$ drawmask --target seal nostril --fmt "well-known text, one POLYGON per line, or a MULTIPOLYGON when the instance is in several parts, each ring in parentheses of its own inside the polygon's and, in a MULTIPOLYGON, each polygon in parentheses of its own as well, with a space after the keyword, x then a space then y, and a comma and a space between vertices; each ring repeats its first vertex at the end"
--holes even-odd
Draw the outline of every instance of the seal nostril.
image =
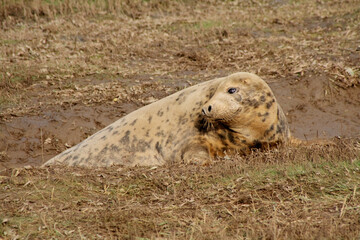
POLYGON ((208 108, 208 111, 211 112, 211 108, 212 110, 211 104, 208 108))
POLYGON ((202 114, 205 115, 206 114, 204 109, 202 109, 202 114))

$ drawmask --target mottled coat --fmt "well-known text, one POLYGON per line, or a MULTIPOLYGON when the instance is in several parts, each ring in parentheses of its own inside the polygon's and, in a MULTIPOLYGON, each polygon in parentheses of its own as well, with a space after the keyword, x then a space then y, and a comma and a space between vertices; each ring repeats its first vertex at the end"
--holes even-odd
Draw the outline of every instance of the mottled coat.
POLYGON ((208 81, 185 89, 135 111, 127 115, 91 136, 82 142, 49 160, 45 165, 50 165, 58 163, 73 166, 95 167, 117 165, 161 165, 166 162, 179 161, 190 163, 208 163, 214 158, 238 153, 243 154, 249 153, 251 148, 258 148, 269 147, 278 143, 287 142, 290 138, 290 133, 286 119, 269 86, 258 76, 248 73, 237 73, 229 76, 208 81))

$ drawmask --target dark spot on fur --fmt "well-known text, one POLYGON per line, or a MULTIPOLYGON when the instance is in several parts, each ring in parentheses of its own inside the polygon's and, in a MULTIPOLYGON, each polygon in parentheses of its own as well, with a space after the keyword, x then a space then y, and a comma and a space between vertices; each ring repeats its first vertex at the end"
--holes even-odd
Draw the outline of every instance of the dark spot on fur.
POLYGON ((273 135, 270 135, 272 136, 267 139, 270 141, 271 141, 275 139, 275 132, 273 135))
POLYGON ((110 150, 113 152, 119 153, 121 149, 119 148, 120 147, 114 144, 113 143, 110 147, 110 150))
POLYGON ((92 158, 93 155, 92 152, 90 152, 87 157, 85 161, 86 162, 90 162, 92 158))
POLYGON ((171 134, 170 134, 167 139, 165 145, 165 146, 168 145, 168 144, 173 142, 174 138, 175 137, 171 134))
POLYGON ((227 139, 223 131, 218 131, 217 134, 219 137, 221 141, 224 146, 228 146, 227 139))
POLYGON ((155 129, 160 130, 161 126, 157 126, 157 128, 155 129))
POLYGON ((275 99, 272 99, 270 102, 266 103, 266 108, 269 109, 270 109, 273 104, 275 101, 275 99))
POLYGON ((196 102, 195 105, 200 106, 204 105, 203 104, 203 101, 198 101, 200 102, 196 102))
POLYGON ((99 152, 98 156, 102 156, 106 154, 109 149, 108 145, 109 147, 109 144, 106 144, 104 148, 99 152))
POLYGON ((180 116, 179 117, 178 121, 178 125, 183 125, 188 122, 188 119, 186 117, 186 113, 180 116))
POLYGON ((267 96, 271 97, 272 96, 271 92, 267 92, 267 96))
MULTIPOLYGON (((199 115, 196 121, 195 122, 195 127, 200 133, 204 133, 208 132, 208 128, 209 124, 206 120, 202 115, 199 115)), ((181 129, 178 129, 178 133, 179 131, 181 129)))
POLYGON ((167 106, 166 110, 168 113, 169 109, 169 106, 167 106))
POLYGON ((157 151, 161 156, 162 154, 162 148, 159 143, 160 142, 156 142, 155 147, 157 151))
POLYGON ((129 144, 130 138, 129 137, 130 133, 129 129, 128 131, 126 131, 124 136, 120 139, 120 142, 123 144, 129 144))
POLYGON ((259 113, 258 112, 258 117, 263 117, 262 120, 262 122, 265 122, 267 118, 268 115, 269 117, 269 112, 267 112, 263 114, 259 113))
POLYGON ((162 130, 160 131, 155 134, 157 137, 161 137, 165 136, 164 131, 162 130))
POLYGON ((276 132, 277 134, 280 133, 287 135, 288 135, 288 128, 286 119, 282 111, 278 109, 278 122, 276 132))
POLYGON ((151 123, 152 117, 153 116, 149 116, 148 121, 149 125, 151 123))
POLYGON ((145 152, 146 150, 146 149, 150 148, 150 143, 152 142, 147 142, 143 140, 139 140, 137 144, 136 149, 141 152, 145 152))
POLYGON ((114 127, 110 126, 105 129, 110 132, 114 129, 112 128, 114 127))
POLYGON ((79 157, 79 155, 77 155, 73 157, 72 160, 77 160, 79 157))
POLYGON ((258 148, 256 149, 262 148, 262 143, 258 140, 254 140, 251 146, 251 148, 258 148))
POLYGON ((233 133, 229 131, 227 131, 227 136, 229 140, 232 144, 236 144, 236 141, 233 133))
POLYGON ((223 131, 218 131, 217 134, 221 140, 221 141, 225 141, 226 139, 226 137, 223 131))
POLYGON ((180 93, 182 94, 178 94, 180 95, 176 98, 176 103, 177 101, 179 105, 183 103, 186 99, 185 92, 180 93))
POLYGON ((73 157, 71 156, 72 155, 68 156, 64 159, 64 162, 67 162, 73 157))
POLYGON ((265 102, 266 100, 266 98, 263 94, 260 98, 261 103, 262 102, 265 102))
POLYGON ((164 113, 162 110, 160 110, 157 112, 157 116, 162 117, 164 113))
POLYGON ((248 99, 244 101, 244 105, 246 105, 250 106, 254 108, 258 108, 260 104, 259 103, 259 102, 254 99, 248 99))
POLYGON ((134 126, 137 121, 137 119, 136 119, 129 125, 134 126))
POLYGON ((264 136, 266 136, 271 132, 274 130, 274 124, 272 124, 269 129, 268 129, 264 132, 264 136))
POLYGON ((286 132, 285 131, 285 125, 281 120, 280 122, 277 126, 276 134, 277 133, 278 134, 286 132))
POLYGON ((114 135, 115 135, 119 133, 118 131, 115 131, 111 134, 114 135))
POLYGON ((101 137, 101 140, 106 140, 107 138, 107 136, 105 135, 101 137))
POLYGON ((150 132, 149 128, 146 132, 145 136, 148 137, 149 137, 149 130, 150 132))

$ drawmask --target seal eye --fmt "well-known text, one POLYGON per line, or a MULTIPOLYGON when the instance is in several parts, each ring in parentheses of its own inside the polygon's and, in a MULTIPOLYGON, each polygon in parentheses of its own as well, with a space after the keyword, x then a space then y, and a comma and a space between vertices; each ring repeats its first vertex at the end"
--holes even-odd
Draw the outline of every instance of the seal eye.
POLYGON ((236 92, 238 90, 235 88, 229 88, 228 91, 229 94, 232 94, 236 92))

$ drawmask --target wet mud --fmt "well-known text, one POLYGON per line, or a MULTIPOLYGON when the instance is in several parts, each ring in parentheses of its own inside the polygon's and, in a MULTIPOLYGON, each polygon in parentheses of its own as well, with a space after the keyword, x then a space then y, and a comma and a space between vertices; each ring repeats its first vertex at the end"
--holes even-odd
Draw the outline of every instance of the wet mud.
MULTIPOLYGON (((80 102, 72 103, 65 103, 60 106, 54 105, 46 105, 40 108, 36 114, 27 114, 20 116, 8 116, 0 121, 0 170, 10 167, 16 167, 29 165, 38 166, 57 154, 74 145, 123 116, 146 104, 150 101, 154 101, 172 93, 179 89, 189 85, 189 81, 181 80, 179 81, 165 84, 161 87, 153 88, 151 82, 141 86, 143 90, 136 96, 136 100, 121 100, 115 104, 111 102, 105 102, 87 105, 80 102)), ((330 83, 326 76, 315 76, 309 73, 304 76, 274 79, 267 81, 272 89, 285 112, 293 135, 298 138, 305 139, 343 137, 360 137, 360 87, 343 89, 330 83)))

